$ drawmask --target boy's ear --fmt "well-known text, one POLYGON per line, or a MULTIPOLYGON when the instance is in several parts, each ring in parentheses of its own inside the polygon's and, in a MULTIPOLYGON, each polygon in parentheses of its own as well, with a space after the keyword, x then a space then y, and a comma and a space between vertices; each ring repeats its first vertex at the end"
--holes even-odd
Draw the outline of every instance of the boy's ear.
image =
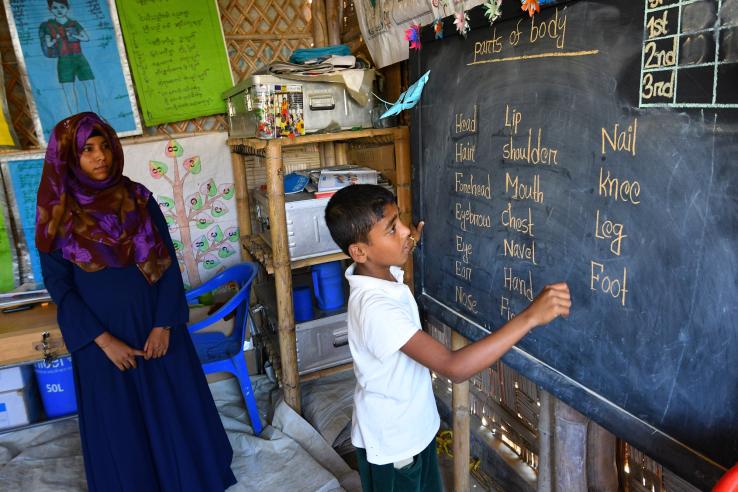
POLYGON ((362 243, 352 243, 348 248, 349 255, 355 263, 362 263, 366 262, 367 258, 367 254, 366 249, 362 243))

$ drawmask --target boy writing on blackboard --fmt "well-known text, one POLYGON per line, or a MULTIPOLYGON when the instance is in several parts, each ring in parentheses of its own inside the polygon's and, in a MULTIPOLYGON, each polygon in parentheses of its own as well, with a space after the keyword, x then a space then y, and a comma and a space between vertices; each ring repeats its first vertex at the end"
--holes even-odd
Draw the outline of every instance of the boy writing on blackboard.
POLYGON ((548 323, 558 316, 568 316, 571 303, 568 286, 562 283, 547 286, 526 309, 494 333, 457 351, 451 351, 422 330, 417 305, 408 287, 402 283, 403 272, 399 267, 407 261, 422 233, 423 223, 411 230, 400 221, 395 197, 391 192, 378 185, 353 185, 338 191, 326 206, 325 219, 333 239, 354 262, 345 272, 351 291, 348 303, 348 335, 357 383, 354 394, 354 410, 352 422, 352 442, 356 448, 362 486, 365 491, 442 491, 434 443, 434 438, 440 423, 432 388, 430 369, 456 382, 463 381, 492 364, 533 328, 548 323))

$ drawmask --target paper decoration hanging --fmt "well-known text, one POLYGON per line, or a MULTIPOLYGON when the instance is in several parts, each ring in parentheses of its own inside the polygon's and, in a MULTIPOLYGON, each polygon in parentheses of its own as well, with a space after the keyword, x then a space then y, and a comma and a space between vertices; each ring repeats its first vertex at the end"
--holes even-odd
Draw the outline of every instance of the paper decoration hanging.
POLYGON ((420 32, 421 28, 420 24, 412 23, 409 28, 405 30, 405 38, 409 43, 409 49, 414 49, 418 50, 422 48, 421 47, 420 32))
POLYGON ((124 145, 125 165, 124 174, 148 187, 152 192, 166 218, 186 286, 196 287, 227 267, 240 261, 240 236, 237 223, 235 192, 229 149, 226 143, 227 133, 213 133, 207 135, 172 139, 145 143, 124 145))
POLYGON ((414 83, 404 92, 399 97, 397 101, 385 112, 381 115, 380 119, 388 117, 399 113, 403 110, 412 108, 416 105, 420 98, 425 84, 426 84, 430 74, 430 69, 414 83))
POLYGON ((433 24, 434 32, 434 37, 436 40, 443 39, 443 22, 441 18, 437 17, 433 24))
POLYGON ((531 18, 535 13, 540 12, 540 6, 538 0, 521 0, 522 5, 521 7, 523 11, 527 11, 527 12, 531 18))
POLYGON ((67 7, 63 2, 52 2, 51 6, 44 0, 4 0, 8 22, 25 89, 33 116, 36 133, 42 145, 46 143, 54 126, 59 120, 82 111, 94 111, 100 115, 122 136, 141 134, 141 128, 116 13, 112 0, 70 0, 67 7))
POLYGON ((500 17, 502 12, 501 8, 502 4, 502 0, 488 0, 483 4, 485 15, 488 19, 491 25, 500 17))
POLYGON ((454 17, 455 17, 454 24, 459 34, 465 37, 470 29, 469 17, 466 11, 455 12, 454 17))
POLYGON ((233 82, 217 5, 214 0, 202 0, 186 2, 179 0, 159 0, 152 2, 118 1, 118 7, 125 41, 145 124, 149 126, 164 123, 178 121, 226 112, 226 105, 220 94, 233 86, 233 82))

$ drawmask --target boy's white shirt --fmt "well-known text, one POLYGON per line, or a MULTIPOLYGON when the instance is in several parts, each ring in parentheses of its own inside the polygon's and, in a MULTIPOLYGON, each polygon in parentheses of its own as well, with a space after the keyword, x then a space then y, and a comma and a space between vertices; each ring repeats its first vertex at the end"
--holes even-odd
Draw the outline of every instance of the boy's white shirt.
POLYGON ((354 411, 352 421, 352 445, 365 449, 369 463, 381 465, 396 462, 417 455, 433 440, 439 428, 440 420, 434 398, 430 370, 399 350, 421 327, 417 305, 409 289, 403 282, 404 271, 396 266, 389 270, 398 281, 394 282, 363 275, 354 275, 354 263, 345 272, 351 291, 348 303, 348 337, 357 383, 354 394, 354 411))

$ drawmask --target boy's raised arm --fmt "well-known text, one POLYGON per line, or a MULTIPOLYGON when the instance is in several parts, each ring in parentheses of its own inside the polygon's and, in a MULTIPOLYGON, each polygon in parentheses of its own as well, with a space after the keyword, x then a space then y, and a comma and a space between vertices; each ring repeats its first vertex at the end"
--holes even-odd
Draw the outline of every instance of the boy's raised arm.
POLYGON ((451 351, 423 331, 419 331, 400 349, 403 353, 432 370, 449 378, 455 383, 461 382, 494 363, 533 328, 548 323, 559 316, 568 316, 571 305, 570 293, 566 282, 546 286, 543 290, 527 308, 494 333, 457 351, 451 351))

